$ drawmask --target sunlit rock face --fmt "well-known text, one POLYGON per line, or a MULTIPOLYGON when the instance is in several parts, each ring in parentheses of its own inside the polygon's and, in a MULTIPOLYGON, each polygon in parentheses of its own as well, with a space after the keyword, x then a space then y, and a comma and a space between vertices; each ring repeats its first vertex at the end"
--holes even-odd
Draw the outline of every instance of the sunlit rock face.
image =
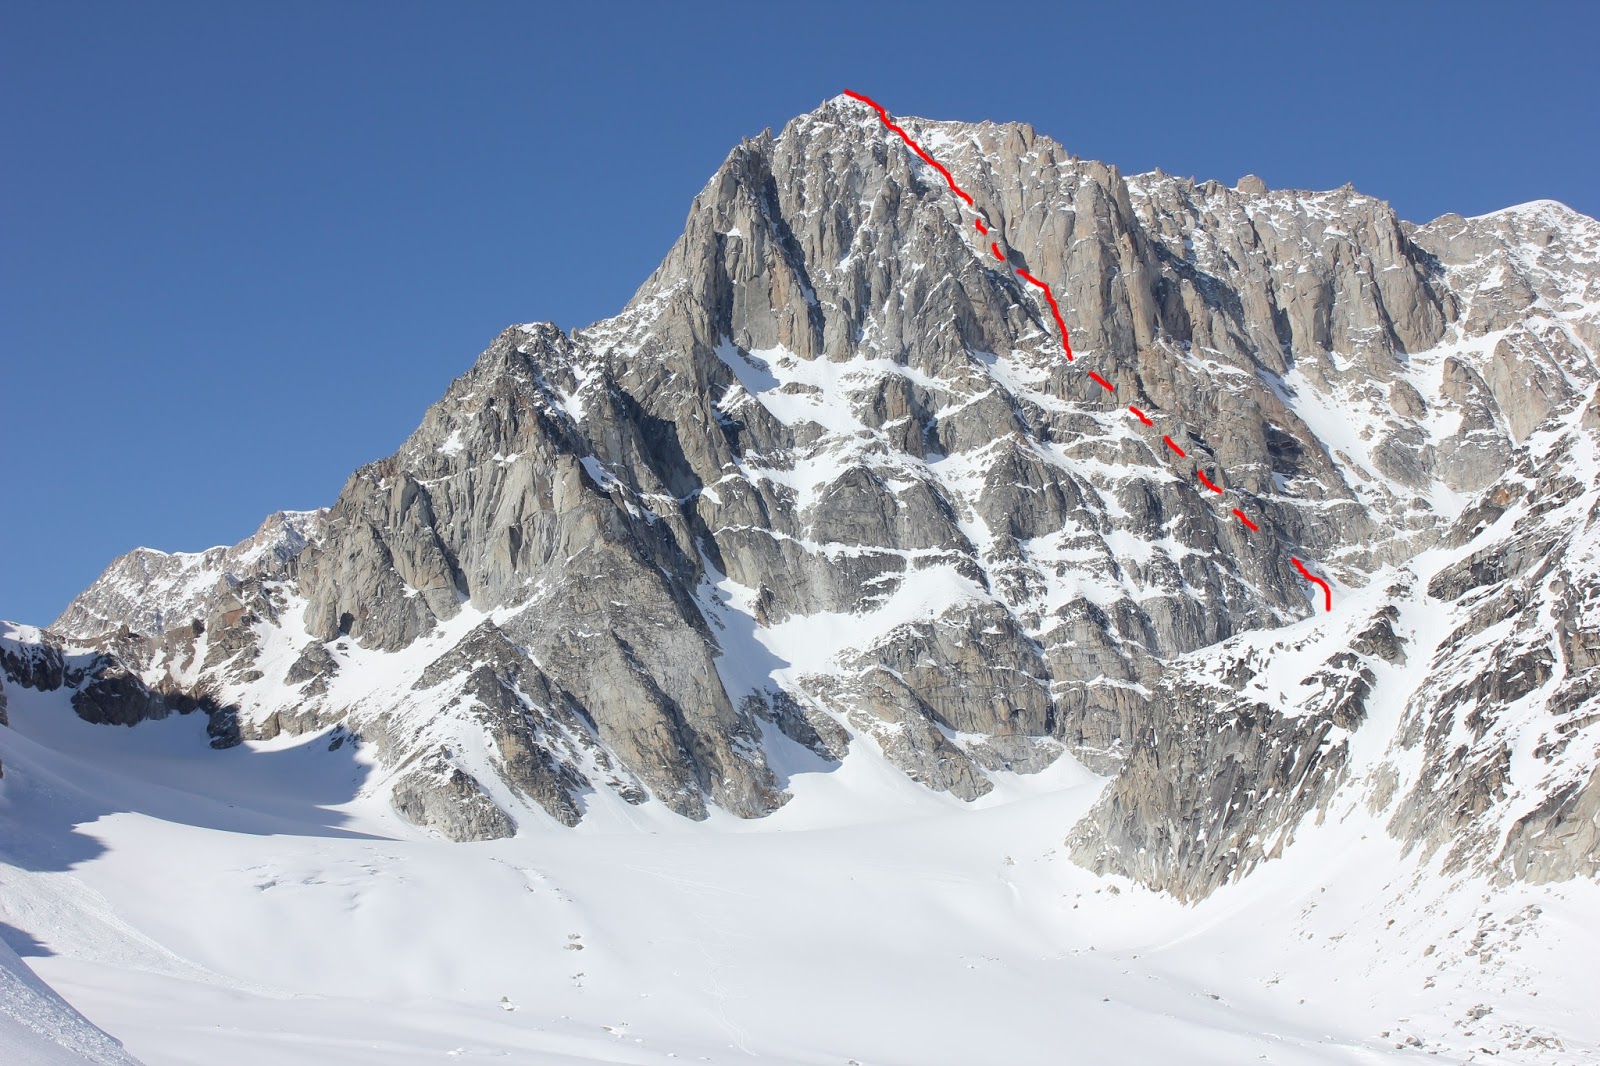
POLYGON ((757 818, 787 802, 786 767, 882 757, 928 788, 975 800, 1003 773, 1035 772, 1066 751, 1112 779, 1100 804, 1069 834, 1077 860, 1195 899, 1274 856, 1299 823, 1353 797, 1388 812, 1390 830, 1422 854, 1545 881, 1593 872, 1600 579, 1596 559, 1600 224, 1551 202, 1415 226, 1354 189, 1308 192, 1118 173, 1022 126, 900 120, 975 199, 969 209, 863 105, 841 98, 736 148, 691 205, 681 238, 618 316, 569 333, 546 323, 508 328, 447 391, 396 454, 356 471, 326 511, 277 514, 241 545, 185 556, 141 549, 121 558, 47 630, 12 633, 5 685, 75 685, 80 713, 106 723, 204 709, 217 743, 330 728, 374 748, 399 812, 456 840, 508 835, 532 818, 577 825, 599 791, 702 819, 714 808, 757 818), (1069 365, 1052 317, 1019 268, 1053 287, 1078 357, 1069 365), (1336 584, 1333 613, 1291 564, 1298 557, 1336 584))

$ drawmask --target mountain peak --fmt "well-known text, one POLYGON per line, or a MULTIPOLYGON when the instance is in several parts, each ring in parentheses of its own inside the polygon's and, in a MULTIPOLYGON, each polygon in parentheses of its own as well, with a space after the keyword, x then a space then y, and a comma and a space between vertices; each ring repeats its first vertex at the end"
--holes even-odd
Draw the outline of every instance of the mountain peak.
MULTIPOLYGON (((252 540, 191 562, 121 559, 57 621, 65 633, 93 639, 125 627, 138 638, 117 646, 146 688, 235 709, 239 737, 332 728, 371 739, 402 817, 456 838, 616 818, 649 804, 691 819, 764 817, 789 802, 791 767, 827 774, 847 759, 878 759, 930 790, 970 802, 1067 754, 1117 781, 1073 841, 1078 860, 1195 899, 1271 857, 1270 841, 1347 790, 1402 739, 1373 696, 1420 714, 1382 802, 1404 840, 1438 844, 1472 808, 1497 832, 1576 779, 1520 780, 1479 803, 1471 783, 1416 776, 1447 757, 1428 729, 1473 704, 1508 743, 1533 744, 1549 725, 1503 688, 1459 689, 1400 663, 1459 662, 1451 683, 1517 666, 1493 647, 1471 584, 1498 572, 1530 584, 1503 609, 1564 611, 1551 654, 1584 657, 1582 612, 1528 569, 1585 526, 1582 485, 1548 479, 1531 450, 1589 432, 1578 412, 1596 382, 1594 284, 1582 216, 1541 204, 1451 225, 1403 226, 1384 203, 1355 193, 1223 187, 1081 161, 1025 125, 894 118, 950 175, 949 181, 858 100, 840 97, 733 151, 693 201, 682 236, 620 315, 569 333, 538 321, 507 329, 393 456, 355 472, 329 511, 273 516, 252 540), (1235 790, 1202 846, 1162 844, 1168 803, 1204 808, 1191 789, 1235 790), (1561 237, 1533 255, 1495 235, 1507 220, 1553 226, 1561 237), (1244 760, 1251 774, 1163 776, 1180 747, 1216 767, 1244 760), (1532 487, 1562 508, 1552 534, 1530 534, 1532 487), (1249 839, 1225 864, 1213 844, 1249 839), (1246 745, 1222 725, 1256 721, 1246 745)), ((1480 835, 1459 862, 1492 870, 1578 870, 1525 835, 1503 856, 1480 835)), ((1516 668, 1548 700, 1583 700, 1588 680, 1555 673, 1530 644, 1516 668)), ((1597 580, 1587 557, 1558 555, 1569 588, 1597 580)))

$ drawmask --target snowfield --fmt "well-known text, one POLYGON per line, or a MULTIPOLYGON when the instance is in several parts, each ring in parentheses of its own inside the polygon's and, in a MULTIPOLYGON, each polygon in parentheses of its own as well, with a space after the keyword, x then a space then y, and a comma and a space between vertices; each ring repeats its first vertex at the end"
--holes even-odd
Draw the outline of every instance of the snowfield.
MULTIPOLYGON (((61 693, 8 688, 12 729, 0 729, 0 930, 36 974, 149 1066, 410 1063, 486 1060, 526 1063, 1199 1063, 1475 1062, 1559 1063, 1594 1061, 1600 1050, 1591 960, 1600 956, 1600 887, 1586 882, 1489 890, 1482 882, 1399 875, 1414 864, 1362 809, 1303 830, 1284 858, 1191 908, 1115 878, 1097 878, 1066 860, 1062 839, 1103 784, 1066 756, 1041 775, 1013 778, 970 805, 914 784, 861 743, 835 770, 794 770, 791 803, 766 819, 742 821, 720 811, 695 824, 652 802, 587 819, 575 831, 527 829, 513 839, 467 845, 426 838, 362 789, 373 767, 353 742, 331 750, 326 733, 211 750, 198 714, 118 729, 78 721, 61 693)), ((7 954, 0 957, 0 1062, 119 1062, 63 1007, 42 1011, 50 993, 7 954), (26 1018, 44 1019, 74 1051, 48 1049, 26 1018)))

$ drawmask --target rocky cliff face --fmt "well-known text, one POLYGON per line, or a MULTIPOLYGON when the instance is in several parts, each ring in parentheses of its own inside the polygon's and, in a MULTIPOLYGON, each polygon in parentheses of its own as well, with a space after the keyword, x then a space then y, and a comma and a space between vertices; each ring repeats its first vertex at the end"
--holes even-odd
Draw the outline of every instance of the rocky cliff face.
POLYGON ((75 598, 55 624, 56 630, 90 638, 125 626, 140 634, 161 634, 201 617, 236 618, 242 604, 233 592, 253 579, 280 580, 307 543, 322 536, 326 511, 276 513, 267 518, 255 535, 231 547, 216 547, 200 553, 168 553, 141 547, 118 559, 94 585, 75 598))
POLYGON ((1139 174, 1080 159, 1025 126, 903 121, 975 199, 968 209, 864 107, 843 97, 735 149, 691 206, 682 238, 619 316, 567 334, 547 323, 509 328, 445 394, 396 454, 356 471, 327 512, 275 516, 245 544, 193 556, 125 555, 54 624, 59 642, 104 648, 158 703, 120 697, 112 721, 204 700, 221 741, 333 727, 376 746, 398 811, 459 840, 506 834, 535 820, 575 825, 595 803, 657 801, 692 819, 714 808, 757 818, 787 801, 781 765, 883 757, 925 786, 971 800, 1001 771, 1033 772, 1066 751, 1113 778, 1102 804, 1072 835, 1078 859, 1194 898, 1270 856, 1301 820, 1361 792, 1425 853, 1447 845, 1512 877, 1592 873, 1596 784, 1593 509, 1600 308, 1600 224, 1550 203, 1414 226, 1349 188, 1316 194, 1139 174), (1079 359, 1066 364, 1051 316, 1018 268, 1050 282, 1079 359), (1339 592, 1330 615, 1290 559, 1311 560, 1339 592), (1272 673, 1288 659, 1305 672, 1291 684, 1272 673), (1153 433, 1128 416, 1130 401, 1151 415, 1153 433), (1196 465, 1226 492, 1198 488, 1196 465), (1162 433, 1188 453, 1175 467, 1162 433))

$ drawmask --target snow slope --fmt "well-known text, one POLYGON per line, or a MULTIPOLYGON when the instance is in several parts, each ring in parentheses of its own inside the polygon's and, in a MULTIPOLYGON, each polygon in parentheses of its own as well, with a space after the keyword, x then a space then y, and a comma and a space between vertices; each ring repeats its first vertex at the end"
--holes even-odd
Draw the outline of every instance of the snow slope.
POLYGON ((1072 865, 1060 838, 1097 796, 1102 782, 1066 758, 1040 776, 1010 778, 970 805, 923 789, 865 751, 830 772, 795 772, 793 801, 767 819, 684 821, 655 802, 629 809, 636 823, 525 830, 514 839, 463 845, 426 838, 362 789, 370 766, 354 743, 330 751, 325 734, 211 750, 197 714, 120 729, 79 722, 59 694, 10 689, 12 729, 0 729, 0 920, 43 946, 37 972, 152 1066, 175 1064, 402 1063, 481 1059, 541 1063, 728 1062, 906 1064, 997 1062, 1368 1063, 1392 1058, 1465 1063, 1493 1048, 1499 1062, 1592 1062, 1600 1044, 1583 977, 1600 944, 1593 922, 1600 889, 1587 881, 1487 892, 1478 881, 1409 880, 1395 843, 1361 810, 1302 835, 1286 857, 1193 907, 1072 865))
MULTIPOLYGON (((118 1043, 92 1024, 35 974, 4 938, 0 938, 0 1060, 11 1066, 82 1066, 87 1062, 103 1066, 139 1066, 118 1043)), ((0 932, 16 939, 24 938, 6 926, 0 932)))

